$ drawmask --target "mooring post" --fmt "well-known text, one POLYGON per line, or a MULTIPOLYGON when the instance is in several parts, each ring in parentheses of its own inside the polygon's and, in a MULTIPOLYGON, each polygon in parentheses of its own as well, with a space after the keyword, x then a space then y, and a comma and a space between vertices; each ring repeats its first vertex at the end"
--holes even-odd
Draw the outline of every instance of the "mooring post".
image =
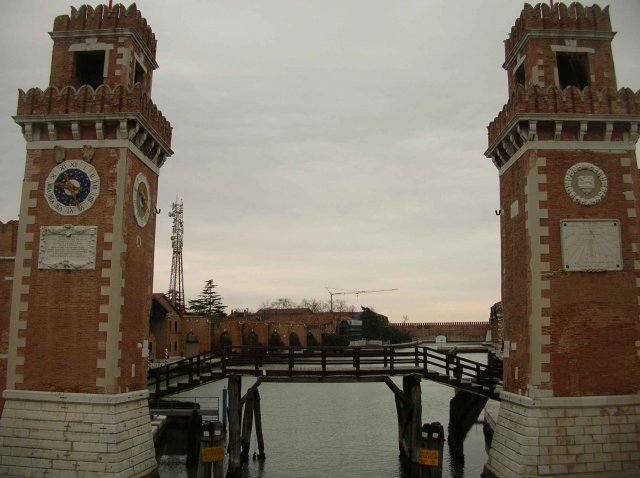
POLYGON ((244 410, 242 422, 241 450, 241 457, 242 461, 248 461, 248 456, 249 456, 254 410, 254 391, 249 391, 244 406, 244 410))
POLYGON ((208 436, 202 436, 200 443, 200 458, 198 462, 198 466, 196 478, 210 478, 213 471, 213 478, 223 478, 224 474, 223 466, 224 458, 224 441, 225 437, 220 422, 207 423, 206 428, 208 432, 208 436))
POLYGON ((442 425, 437 421, 432 423, 423 425, 419 439, 419 452, 418 456, 419 466, 418 478, 442 478, 442 473, 444 438, 444 430, 442 425))
MULTIPOLYGON (((223 449, 225 437, 225 434, 219 422, 218 423, 214 423, 211 432, 211 442, 213 447, 217 447, 223 449)), ((223 478, 224 474, 223 464, 223 460, 224 459, 213 461, 213 478, 223 478)))
POLYGON ((230 375, 228 379, 229 419, 228 423, 229 429, 229 439, 228 446, 229 462, 227 472, 227 478, 235 478, 241 476, 241 417, 242 413, 241 396, 241 377, 237 375, 230 375))
POLYGON ((258 447, 258 456, 257 456, 259 460, 263 460, 267 457, 264 452, 264 442, 263 438, 261 416, 260 395, 258 389, 255 389, 254 394, 254 417, 255 421, 256 435, 258 447))

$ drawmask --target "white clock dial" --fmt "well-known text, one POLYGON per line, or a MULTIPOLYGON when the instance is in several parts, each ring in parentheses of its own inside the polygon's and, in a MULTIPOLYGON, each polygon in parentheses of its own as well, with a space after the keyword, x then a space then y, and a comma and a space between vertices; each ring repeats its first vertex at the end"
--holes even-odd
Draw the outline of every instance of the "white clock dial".
POLYGON ((149 220, 151 208, 151 189, 147 178, 143 173, 139 173, 135 178, 133 190, 133 210, 135 218, 139 226, 144 227, 149 220))

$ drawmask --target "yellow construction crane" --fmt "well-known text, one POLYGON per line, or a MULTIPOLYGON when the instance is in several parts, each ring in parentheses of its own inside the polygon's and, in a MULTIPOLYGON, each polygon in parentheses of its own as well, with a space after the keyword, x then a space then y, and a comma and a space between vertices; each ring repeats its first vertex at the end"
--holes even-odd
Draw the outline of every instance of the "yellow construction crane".
POLYGON ((334 288, 325 287, 327 291, 330 295, 330 311, 333 312, 333 295, 354 295, 359 296, 360 294, 380 292, 393 291, 400 290, 396 288, 391 289, 371 290, 365 290, 353 291, 344 289, 334 288), (338 292, 334 292, 337 290, 338 292))

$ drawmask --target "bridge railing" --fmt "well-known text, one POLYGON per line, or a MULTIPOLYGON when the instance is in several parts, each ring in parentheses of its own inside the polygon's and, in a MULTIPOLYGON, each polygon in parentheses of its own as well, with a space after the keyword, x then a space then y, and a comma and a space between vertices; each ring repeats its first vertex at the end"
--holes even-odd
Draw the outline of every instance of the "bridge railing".
POLYGON ((182 396, 178 399, 169 400, 165 399, 149 399, 149 410, 151 415, 180 416, 190 416, 196 409, 202 417, 217 420, 220 416, 220 406, 218 397, 204 396, 182 396))
POLYGON ((162 387, 169 388, 173 382, 188 376, 190 383, 194 378, 206 373, 211 373, 215 367, 211 360, 215 357, 212 353, 207 352, 196 356, 167 363, 163 365, 155 367, 149 370, 148 375, 147 385, 150 390, 155 390, 155 393, 159 393, 162 387))
POLYGON ((246 373, 252 370, 255 375, 262 375, 265 370, 282 370, 285 375, 301 374, 306 371, 313 375, 322 375, 328 373, 353 372, 357 375, 379 372, 392 375, 410 372, 419 372, 426 375, 435 373, 448 377, 451 381, 476 383, 493 391, 496 385, 501 384, 501 371, 482 363, 473 361, 457 355, 414 344, 399 346, 359 346, 355 347, 321 346, 314 347, 294 346, 271 347, 259 346, 228 346, 224 348, 221 359, 222 374, 242 372, 246 373))

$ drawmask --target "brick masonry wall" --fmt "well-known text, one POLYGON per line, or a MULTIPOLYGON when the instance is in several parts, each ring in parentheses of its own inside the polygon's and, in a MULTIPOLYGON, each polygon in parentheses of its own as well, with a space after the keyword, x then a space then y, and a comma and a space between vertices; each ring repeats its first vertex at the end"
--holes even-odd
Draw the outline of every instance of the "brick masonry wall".
POLYGON ((183 346, 183 350, 185 350, 185 346, 186 336, 191 332, 197 336, 198 340, 199 353, 204 353, 209 351, 210 347, 210 327, 207 319, 203 317, 188 315, 183 315, 181 321, 180 327, 181 333, 181 339, 183 346))
MULTIPOLYGON (((127 162, 124 193, 123 230, 125 249, 121 259, 123 274, 123 284, 122 295, 124 300, 120 330, 120 346, 122 351, 118 365, 122 372, 122 377, 119 382, 118 390, 122 392, 146 389, 146 360, 139 347, 148 336, 149 328, 148 319, 150 311, 153 283, 153 273, 155 242, 156 218, 154 211, 157 195, 158 176, 128 150, 125 157, 127 162), (151 212, 147 223, 143 228, 138 224, 134 215, 133 192, 135 177, 142 172, 149 182, 151 212)), ((171 332, 169 340, 177 342, 179 335, 171 332)))
POLYGON ((484 341, 490 328, 489 322, 464 322, 446 323, 425 323, 403 324, 394 323, 393 326, 409 334, 412 339, 417 340, 421 340, 434 341, 437 336, 446 336, 449 342, 464 341, 484 341))
POLYGON ((256 334, 261 344, 266 345, 274 332, 278 334, 285 345, 289 345, 292 333, 296 334, 302 346, 308 345, 308 333, 314 337, 318 344, 322 344, 322 335, 338 333, 339 325, 343 320, 349 320, 353 313, 313 313, 309 312, 289 313, 282 313, 278 314, 269 314, 262 316, 258 314, 249 314, 246 318, 241 316, 228 317, 221 320, 214 333, 214 346, 220 345, 220 336, 224 333, 228 334, 233 345, 241 345, 252 331, 256 334))
MULTIPOLYGON (((504 366, 504 390, 515 393, 522 393, 526 390, 531 371, 530 352, 529 344, 530 340, 529 317, 532 306, 530 290, 531 274, 531 247, 527 225, 529 213, 527 206, 528 202, 527 188, 529 175, 536 167, 536 159, 534 153, 528 153, 522 157, 503 174, 500 179, 501 228, 502 298, 505 348, 503 352, 504 366)), ((538 185, 531 185, 535 190, 538 185)))
POLYGON ((631 171, 637 170, 634 153, 603 153, 584 151, 557 152, 547 161, 545 172, 549 179, 546 187, 549 197, 547 226, 549 230, 549 278, 550 323, 545 332, 549 337, 549 344, 544 347, 543 353, 551 353, 550 364, 544 368, 550 372, 550 379, 555 396, 618 395, 637 393, 640 380, 640 364, 636 342, 640 336, 639 308, 637 278, 640 271, 638 251, 637 220, 631 185, 631 171), (622 249, 622 270, 606 272, 563 272, 560 223, 565 219, 595 220, 600 219, 620 220, 620 237, 622 249), (607 194, 600 203, 589 207, 582 206, 571 200, 564 190, 564 176, 568 168, 578 162, 588 162, 602 169, 606 175, 608 183, 607 194))
MULTIPOLYGON (((53 150, 29 150, 27 156, 26 181, 36 186, 29 193, 30 204, 28 212, 33 219, 26 227, 30 239, 25 244, 28 256, 22 265, 26 271, 20 282, 26 293, 21 296, 22 307, 19 336, 24 338, 16 352, 22 363, 16 366, 16 387, 31 390, 63 390, 71 392, 123 392, 146 388, 145 361, 138 346, 147 338, 152 279, 155 220, 153 213, 145 229, 137 225, 133 213, 133 180, 138 172, 144 171, 150 183, 153 199, 156 193, 157 177, 129 152, 122 149, 101 149, 95 151, 92 164, 101 176, 101 192, 94 206, 79 216, 61 216, 49 208, 42 192, 45 178, 56 163, 53 150), (40 227, 68 224, 98 225, 95 269, 70 271, 60 270, 41 270, 37 267, 40 227), (41 363, 49 363, 49 370, 44 378, 41 373, 41 363), (112 223, 114 217, 122 217, 122 223, 112 223), (71 359, 76 367, 66 366, 71 359)), ((68 149, 66 153, 68 159, 80 157, 81 151, 68 149)))
POLYGON ((13 280, 17 239, 18 225, 18 221, 8 221, 6 224, 0 223, 0 414, 2 411, 4 402, 1 393, 6 387, 7 357, 8 351, 11 299, 13 280))

